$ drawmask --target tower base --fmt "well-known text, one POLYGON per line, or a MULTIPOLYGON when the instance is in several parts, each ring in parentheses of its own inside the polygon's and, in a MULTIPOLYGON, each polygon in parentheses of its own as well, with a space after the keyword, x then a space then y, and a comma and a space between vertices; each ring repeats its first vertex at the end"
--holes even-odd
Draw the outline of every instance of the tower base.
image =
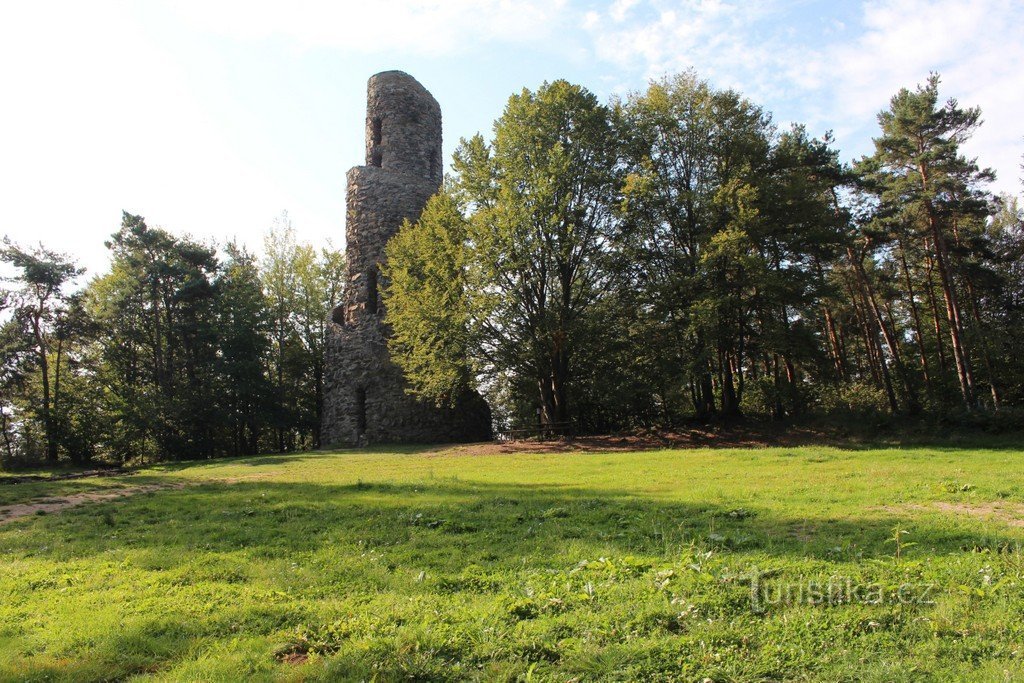
POLYGON ((439 407, 410 394, 400 368, 390 361, 386 352, 386 343, 377 324, 329 324, 323 415, 322 446, 359 446, 384 443, 460 443, 486 441, 492 439, 491 412, 485 400, 476 391, 468 391, 458 398, 454 407, 439 407))

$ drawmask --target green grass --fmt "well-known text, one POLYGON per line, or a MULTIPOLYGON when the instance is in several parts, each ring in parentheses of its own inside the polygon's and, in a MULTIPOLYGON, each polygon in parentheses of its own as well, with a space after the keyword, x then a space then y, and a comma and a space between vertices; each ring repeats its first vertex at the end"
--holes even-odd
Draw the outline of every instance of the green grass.
POLYGON ((818 447, 624 453, 491 455, 410 449, 254 458, 195 465, 154 467, 129 477, 9 486, 2 504, 100 486, 182 483, 190 485, 71 509, 0 526, 0 680, 107 680, 137 677, 159 680, 488 680, 871 681, 1024 680, 1024 529, 1013 524, 1024 517, 1023 449, 977 447, 857 450, 818 447), (815 601, 814 586, 832 582, 832 598, 815 601))

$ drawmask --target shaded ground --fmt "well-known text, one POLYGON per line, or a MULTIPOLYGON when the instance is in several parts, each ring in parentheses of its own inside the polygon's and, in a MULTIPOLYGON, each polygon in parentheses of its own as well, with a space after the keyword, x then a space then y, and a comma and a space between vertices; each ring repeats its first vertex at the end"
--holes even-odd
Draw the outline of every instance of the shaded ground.
POLYGON ((543 440, 529 439, 439 447, 435 451, 479 455, 526 453, 615 452, 625 452, 662 449, 709 448, 742 448, 776 446, 795 446, 838 442, 838 437, 832 439, 822 431, 810 428, 798 428, 776 429, 761 427, 739 426, 741 427, 697 428, 682 430, 663 430, 629 434, 564 437, 557 437, 543 440))
POLYGON ((14 485, 35 482, 46 482, 72 480, 97 477, 114 477, 130 475, 133 470, 117 467, 109 468, 62 471, 55 471, 42 474, 21 474, 17 473, 5 474, 0 474, 0 485, 14 485))
MULTIPOLYGON (((672 430, 654 430, 629 434, 552 438, 547 440, 527 439, 453 447, 453 451, 483 455, 532 452, 537 453, 628 451, 663 449, 828 446, 862 449, 868 447, 890 446, 974 444, 979 435, 946 431, 928 426, 910 428, 906 426, 850 424, 797 425, 751 422, 691 427, 672 430)), ((1006 443, 1013 445, 1013 436, 1002 439, 986 438, 990 445, 1006 443)))

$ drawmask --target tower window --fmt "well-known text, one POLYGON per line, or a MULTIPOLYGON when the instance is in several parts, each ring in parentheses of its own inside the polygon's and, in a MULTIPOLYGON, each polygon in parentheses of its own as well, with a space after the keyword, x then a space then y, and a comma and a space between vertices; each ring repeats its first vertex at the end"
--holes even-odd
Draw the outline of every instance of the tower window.
POLYGON ((430 153, 429 168, 429 176, 431 180, 438 180, 438 167, 439 163, 438 156, 438 152, 436 149, 432 149, 430 153))
POLYGON ((333 308, 331 312, 331 320, 336 324, 341 325, 345 325, 345 311, 343 305, 338 305, 333 308))
POLYGON ((363 387, 356 388, 355 405, 355 414, 357 435, 361 436, 366 432, 367 424, 366 391, 363 387))
POLYGON ((376 117, 371 120, 371 154, 370 165, 377 167, 382 167, 382 151, 381 147, 382 137, 382 123, 381 118, 376 117))
POLYGON ((369 313, 374 314, 378 313, 378 280, 376 266, 366 273, 366 279, 367 297, 366 308, 369 313))

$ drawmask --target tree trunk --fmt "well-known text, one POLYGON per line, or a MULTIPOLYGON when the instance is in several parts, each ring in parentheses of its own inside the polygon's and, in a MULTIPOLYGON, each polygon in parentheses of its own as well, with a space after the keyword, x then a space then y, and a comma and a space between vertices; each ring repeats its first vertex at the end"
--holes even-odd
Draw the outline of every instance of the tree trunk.
POLYGON ((861 333, 865 354, 873 381, 878 386, 882 386, 883 382, 881 371, 879 367, 881 361, 876 354, 875 343, 872 336, 866 313, 862 310, 859 296, 853 284, 848 281, 846 283, 851 305, 861 333))
MULTIPOLYGON (((942 339, 943 335, 941 328, 940 315, 937 301, 935 295, 935 286, 933 274, 934 268, 933 260, 930 256, 926 256, 925 260, 926 266, 926 280, 929 302, 929 306, 931 310, 937 349, 937 355, 941 372, 945 374, 948 367, 944 346, 942 339)), ((926 239, 924 248, 929 249, 929 243, 926 239)))
POLYGON ((719 359, 721 370, 722 396, 721 401, 723 417, 739 417, 741 413, 736 393, 732 368, 728 352, 724 348, 719 350, 719 359))
MULTIPOLYGON (((709 361, 705 361, 697 379, 694 406, 697 419, 702 420, 708 419, 715 414, 716 410, 713 382, 711 372, 708 366, 709 361)), ((695 346, 695 354, 698 358, 704 353, 705 347, 703 338, 698 335, 695 346)))
POLYGON ((775 352, 772 359, 772 369, 774 392, 772 407, 772 411, 773 419, 778 421, 783 419, 785 415, 784 407, 782 401, 781 377, 779 355, 775 352))
POLYGON ((840 346, 834 318, 829 307, 824 305, 823 309, 826 332, 830 349, 838 379, 844 382, 847 376, 845 358, 840 346))
POLYGON ((13 446, 11 442, 8 426, 9 417, 5 410, 0 405, 0 430, 3 434, 8 463, 12 462, 14 458, 13 446))
POLYGON ((981 338, 982 355, 990 385, 990 390, 993 402, 993 408, 998 411, 1001 406, 1001 396, 997 385, 995 372, 993 366, 989 345, 987 339, 984 335, 984 327, 981 319, 977 300, 977 296, 971 279, 967 278, 966 283, 970 300, 973 316, 977 329, 978 333, 981 338))
POLYGON ((915 298, 915 292, 912 281, 907 260, 902 235, 898 239, 899 256, 910 305, 917 344, 920 356, 920 363, 923 377, 928 395, 932 396, 933 391, 926 349, 924 342, 922 325, 919 311, 915 298))
POLYGON ((48 350, 45 337, 42 331, 42 320, 44 309, 44 302, 40 300, 37 307, 33 310, 31 323, 39 357, 43 397, 41 409, 45 440, 46 460, 51 463, 55 463, 58 458, 57 444, 51 409, 51 400, 49 372, 48 350))
POLYGON ((958 378, 965 406, 969 409, 974 408, 974 396, 973 377, 970 365, 970 361, 963 343, 959 310, 946 259, 944 242, 938 228, 937 222, 933 221, 933 235, 936 248, 936 258, 949 326, 951 344, 953 349, 958 378))
MULTIPOLYGON (((863 287, 859 287, 859 297, 863 308, 862 319, 867 343, 876 360, 878 370, 892 413, 896 415, 899 411, 899 407, 884 354, 879 337, 877 324, 873 329, 869 321, 870 307, 867 295, 863 287)), ((856 273, 856 264, 854 268, 856 273)))
POLYGON ((556 409, 552 384, 550 377, 543 377, 538 380, 538 384, 540 400, 540 426, 547 426, 557 421, 556 414, 556 409))
MULTIPOLYGON (((969 409, 974 408, 974 388, 969 356, 963 342, 961 316, 948 264, 946 244, 934 208, 929 200, 925 200, 924 204, 929 227, 934 244, 940 282, 942 288, 950 330, 950 337, 964 404, 969 409)), ((928 174, 922 162, 919 166, 922 190, 928 192, 928 174)))
POLYGON ((877 302, 873 287, 863 266, 862 260, 855 255, 851 247, 847 247, 847 254, 860 278, 866 301, 875 320, 877 328, 881 332, 892 357, 894 365, 906 392, 908 413, 914 414, 920 411, 920 405, 910 377, 903 362, 900 350, 894 332, 886 323, 877 302))

